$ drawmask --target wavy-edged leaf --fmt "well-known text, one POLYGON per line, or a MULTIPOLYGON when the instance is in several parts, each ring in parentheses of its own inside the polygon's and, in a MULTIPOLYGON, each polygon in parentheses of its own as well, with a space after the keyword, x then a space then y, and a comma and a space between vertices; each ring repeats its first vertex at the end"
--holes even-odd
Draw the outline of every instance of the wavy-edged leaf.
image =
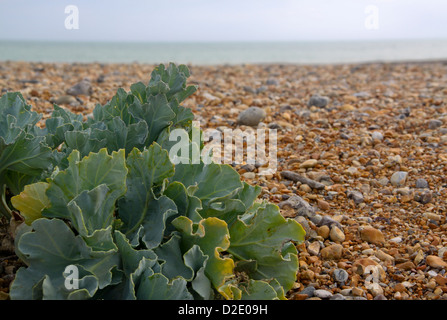
POLYGON ((147 125, 148 129, 148 135, 145 142, 145 145, 148 146, 152 144, 152 142, 156 141, 161 131, 172 124, 172 120, 175 118, 175 114, 170 107, 167 99, 165 95, 160 94, 158 95, 149 97, 147 103, 142 104, 138 103, 135 103, 129 106, 129 113, 138 121, 145 121, 147 125))
POLYGON ((239 174, 229 165, 222 165, 213 163, 206 165, 202 163, 198 164, 184 164, 180 163, 175 166, 175 174, 169 181, 177 181, 182 183, 189 189, 192 187, 196 187, 193 195, 201 200, 203 209, 202 210, 207 210, 210 203, 216 199, 224 197, 237 192, 237 190, 243 187, 239 174))
POLYGON ((109 155, 106 149, 102 149, 97 153, 91 153, 86 157, 81 160, 79 151, 75 150, 71 153, 68 159, 69 165, 67 169, 58 172, 49 182, 49 186, 46 193, 51 203, 51 207, 46 209, 42 212, 42 216, 51 217, 70 218, 70 213, 67 204, 84 191, 90 191, 102 184, 106 185, 109 190, 108 197, 115 200, 126 193, 126 181, 127 169, 125 165, 124 150, 120 150, 109 155))
POLYGON ((35 220, 42 217, 42 211, 50 205, 49 199, 46 195, 46 191, 49 185, 48 183, 42 182, 31 184, 25 186, 23 191, 18 195, 11 198, 11 203, 16 209, 20 211, 21 215, 25 218, 25 222, 29 225, 35 220))
POLYGON ((163 275, 159 273, 155 274, 142 279, 139 286, 137 290, 137 299, 142 300, 192 300, 193 296, 189 292, 186 286, 187 283, 185 279, 181 278, 177 278, 171 281, 163 275))
POLYGON ((96 279, 98 289, 103 288, 110 284, 112 280, 112 270, 119 265, 119 257, 116 251, 94 251, 86 245, 81 236, 76 236, 62 220, 41 218, 36 220, 32 224, 33 231, 22 233, 17 242, 16 250, 19 256, 24 257, 28 268, 21 268, 11 286, 10 293, 12 299, 25 299, 32 298, 40 292, 43 299, 65 299, 73 292, 65 287, 65 278, 63 274, 67 266, 73 265, 82 267, 83 274, 94 276, 88 278, 89 288, 92 284, 91 281, 96 279))
POLYGON ((126 163, 129 172, 127 178, 127 191, 124 197, 118 201, 119 212, 119 216, 123 223, 123 231, 130 239, 133 233, 140 232, 140 227, 144 224, 144 239, 154 247, 158 246, 157 242, 161 240, 165 227, 166 220, 172 215, 176 214, 177 210, 175 203, 166 196, 155 199, 152 189, 155 185, 159 185, 174 173, 174 167, 170 161, 167 151, 162 149, 158 144, 155 143, 142 152, 137 149, 132 150, 127 159, 126 163))
POLYGON ((283 245, 289 241, 303 242, 305 233, 300 224, 293 220, 282 217, 277 206, 272 204, 268 204, 258 208, 255 214, 246 217, 245 222, 240 218, 231 225, 230 230, 231 244, 228 250, 237 260, 255 260, 257 263, 257 270, 249 275, 250 277, 258 280, 276 278, 283 287, 286 292, 292 287, 296 277, 296 273, 299 266, 296 249, 294 246, 283 245))
POLYGON ((230 258, 222 257, 221 253, 229 248, 230 244, 228 228, 226 223, 222 220, 212 217, 201 220, 198 224, 194 225, 192 221, 186 217, 180 216, 172 222, 181 234, 182 238, 181 247, 184 253, 195 245, 199 246, 204 255, 208 256, 208 260, 205 269, 205 273, 212 283, 214 288, 218 290, 224 283, 227 279, 233 276, 234 261, 230 258))

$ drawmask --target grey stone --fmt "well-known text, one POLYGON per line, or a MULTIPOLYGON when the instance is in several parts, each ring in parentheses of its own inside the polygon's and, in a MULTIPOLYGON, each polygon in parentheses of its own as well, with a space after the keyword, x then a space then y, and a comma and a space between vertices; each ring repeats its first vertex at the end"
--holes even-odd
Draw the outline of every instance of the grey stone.
POLYGON ((441 125, 442 127, 443 122, 441 120, 435 119, 433 119, 428 121, 428 127, 431 131, 432 130, 439 128, 441 125))
POLYGON ((398 171, 394 173, 393 174, 390 179, 391 184, 396 187, 400 187, 404 185, 405 184, 408 173, 409 172, 402 171, 398 171))
POLYGON ((238 123, 241 125, 253 126, 257 126, 265 117, 266 116, 266 112, 261 108, 257 107, 249 107, 249 108, 241 112, 238 117, 238 123))
POLYGON ((423 188, 421 189, 427 188, 429 187, 428 183, 425 179, 421 178, 419 179, 417 179, 415 183, 415 187, 418 188, 423 188))
POLYGON ((333 294, 329 291, 322 289, 318 289, 314 291, 314 296, 318 297, 322 299, 327 299, 333 296, 333 294))
POLYGON ((341 224, 337 221, 328 216, 323 216, 323 217, 317 225, 317 226, 321 226, 325 225, 329 227, 330 228, 332 228, 333 225, 335 225, 341 230, 343 230, 343 228, 341 224))
POLYGON ((289 206, 294 209, 299 216, 303 216, 311 218, 315 215, 315 210, 309 203, 299 196, 297 195, 293 195, 288 199, 279 203, 278 205, 281 209, 285 206, 289 206))
POLYGON ((327 106, 329 102, 329 98, 325 96, 315 95, 314 95, 309 99, 308 104, 309 107, 314 106, 318 107, 319 108, 323 108, 327 106))
POLYGON ((267 85, 278 85, 279 83, 279 81, 273 78, 269 78, 266 82, 267 85))
POLYGON ((339 293, 334 294, 331 298, 330 296, 329 300, 346 300, 346 297, 339 293))
POLYGON ((314 189, 321 190, 325 189, 325 185, 321 183, 303 176, 297 173, 290 171, 282 171, 281 174, 282 177, 291 180, 295 182, 301 182, 302 184, 306 184, 312 188, 314 189))
POLYGON ((51 99, 50 101, 58 105, 65 105, 78 106, 79 104, 79 103, 76 99, 76 98, 70 95, 64 95, 55 99, 51 99))
POLYGON ((381 142, 383 139, 383 135, 382 133, 378 131, 374 131, 371 135, 373 141, 376 142, 381 142))
POLYGON ((348 189, 347 194, 348 199, 353 199, 354 201, 354 203, 359 204, 363 202, 364 201, 364 197, 362 193, 358 191, 350 190, 349 191, 348 189))
POLYGON ((77 95, 90 95, 92 92, 92 88, 90 80, 87 78, 85 78, 78 83, 68 89, 67 89, 66 93, 70 95, 76 96, 77 95))
POLYGON ((307 294, 309 298, 314 296, 315 289, 316 291, 315 287, 311 286, 308 286, 305 288, 300 292, 298 293, 303 294, 307 294))
POLYGON ((433 195, 430 190, 424 189, 426 190, 414 192, 416 193, 414 195, 414 200, 423 204, 426 204, 432 201, 433 195))
POLYGON ((335 269, 333 273, 334 280, 342 284, 346 282, 347 281, 349 276, 348 272, 343 269, 335 269))

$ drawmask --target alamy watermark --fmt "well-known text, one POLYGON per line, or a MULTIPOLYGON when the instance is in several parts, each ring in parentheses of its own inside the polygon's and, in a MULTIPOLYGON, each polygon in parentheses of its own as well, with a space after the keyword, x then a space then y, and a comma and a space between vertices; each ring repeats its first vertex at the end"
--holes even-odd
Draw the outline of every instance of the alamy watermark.
POLYGON ((75 30, 79 29, 79 10, 77 6, 75 5, 67 5, 65 8, 65 14, 68 14, 64 22, 65 28, 68 30, 75 30))
POLYGON ((364 22, 364 25, 367 30, 378 30, 379 28, 379 8, 375 5, 368 5, 365 9, 364 11, 367 15, 364 22))

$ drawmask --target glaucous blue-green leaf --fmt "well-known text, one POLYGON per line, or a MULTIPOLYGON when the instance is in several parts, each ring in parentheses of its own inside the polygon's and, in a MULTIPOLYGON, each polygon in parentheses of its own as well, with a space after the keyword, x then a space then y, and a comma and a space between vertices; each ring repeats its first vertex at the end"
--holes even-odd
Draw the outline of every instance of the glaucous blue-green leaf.
POLYGON ((181 277, 187 280, 191 281, 194 275, 194 270, 185 265, 183 258, 183 254, 180 248, 181 236, 174 234, 168 241, 164 243, 154 250, 157 255, 159 259, 163 261, 161 264, 161 271, 168 279, 172 279, 177 277, 181 277))
POLYGON ((110 120, 118 116, 127 126, 135 121, 132 116, 129 112, 129 106, 134 102, 135 98, 132 94, 128 94, 124 89, 120 88, 117 91, 117 92, 113 98, 109 102, 103 106, 97 104, 93 111, 93 118, 88 121, 92 123, 110 120))
POLYGON ((214 293, 210 279, 205 275, 206 264, 208 260, 208 256, 204 255, 202 251, 198 245, 193 245, 184 255, 185 265, 192 269, 195 275, 191 283, 191 286, 193 290, 193 293, 202 299, 209 300, 214 298, 214 293))
POLYGON ((156 200, 152 190, 155 185, 159 185, 174 173, 174 167, 170 161, 167 151, 162 149, 158 144, 155 143, 142 152, 135 148, 128 156, 126 162, 128 170, 127 182, 127 191, 123 198, 119 200, 118 204, 119 208, 119 216, 123 223, 122 230, 130 239, 135 232, 141 232, 140 227, 144 225, 143 238, 152 247, 157 247, 165 229, 166 224, 166 219, 170 216, 176 214, 177 210, 175 203, 165 195, 156 200))
POLYGON ((198 164, 183 164, 181 163, 176 165, 174 176, 169 180, 183 183, 187 188, 196 187, 193 195, 202 201, 202 211, 206 211, 209 205, 213 200, 227 196, 231 194, 235 194, 237 190, 243 187, 239 174, 229 165, 222 165, 213 163, 206 165, 202 163, 198 164))
POLYGON ((105 145, 110 153, 114 151, 118 151, 120 149, 125 149, 127 154, 134 148, 142 149, 148 134, 147 122, 141 121, 127 125, 119 117, 115 117, 104 124, 102 129, 92 127, 92 133, 91 138, 100 141, 105 141, 105 145))
POLYGON ((142 277, 154 274, 154 269, 157 264, 157 256, 152 250, 144 249, 137 250, 130 244, 128 239, 119 231, 115 231, 115 236, 116 244, 119 250, 121 261, 119 268, 123 271, 124 275, 123 281, 109 293, 109 297, 116 299, 133 300, 137 299, 135 290, 139 284, 142 277))
POLYGON ((255 260, 257 263, 257 270, 249 276, 258 280, 276 278, 283 287, 286 293, 292 287, 296 277, 296 273, 299 266, 296 249, 294 246, 287 246, 284 252, 284 244, 291 241, 303 242, 305 233, 300 224, 293 220, 282 217, 277 206, 272 204, 266 204, 265 206, 259 207, 255 214, 251 216, 251 218, 244 221, 239 218, 234 222, 230 228, 230 232, 231 244, 228 250, 237 260, 255 260))
POLYGON ((12 143, 14 136, 10 134, 16 131, 11 131, 14 127, 25 131, 29 131, 41 118, 41 116, 35 112, 31 111, 31 106, 26 104, 26 102, 21 93, 17 92, 6 92, 0 99, 0 137, 3 137, 7 144, 12 143), (11 138, 5 138, 9 136, 11 138))
POLYGON ((111 228, 113 223, 116 197, 111 196, 110 191, 106 184, 102 184, 89 191, 85 190, 83 191, 67 204, 67 206, 69 213, 69 218, 72 223, 74 228, 81 234, 91 247, 99 248, 105 250, 110 247, 113 243, 110 232, 101 232, 111 228))
MULTIPOLYGON (((177 215, 182 215, 190 218, 193 222, 198 223, 203 218, 198 212, 202 207, 200 199, 194 196, 189 194, 185 186, 181 182, 173 181, 164 189, 163 194, 165 195, 175 202, 177 209, 177 215)), ((172 231, 173 229, 167 229, 172 231)), ((170 218, 173 219, 175 216, 170 218)))
MULTIPOLYGON (((40 292, 42 299, 65 299, 71 294, 73 289, 66 289, 64 272, 69 265, 81 266, 84 276, 90 276, 85 279, 88 288, 92 288, 92 281, 97 283, 97 288, 103 288, 111 283, 112 277, 111 270, 119 265, 119 257, 116 250, 102 251, 93 251, 84 241, 80 235, 76 236, 63 220, 42 218, 35 220, 32 224, 33 231, 23 233, 17 241, 16 250, 19 256, 23 257, 25 262, 29 267, 20 269, 10 289, 10 295, 12 299, 31 299, 40 292)), ((79 287, 80 291, 87 289, 79 287)), ((95 292, 90 292, 92 296, 95 292)))
POLYGON ((181 215, 172 222, 182 236, 181 247, 182 251, 186 252, 196 244, 200 248, 204 255, 208 256, 208 260, 205 269, 205 274, 210 280, 214 288, 218 290, 224 284, 225 280, 233 275, 234 262, 232 259, 221 256, 221 252, 226 251, 230 245, 230 240, 227 225, 224 221, 213 217, 201 220, 198 224, 194 224, 191 220, 181 215))
POLYGON ((163 275, 159 273, 146 277, 143 277, 137 290, 137 299, 142 300, 192 300, 193 296, 189 292, 186 286, 187 283, 185 279, 181 278, 177 278, 171 281, 163 275))
POLYGON ((148 85, 149 92, 154 95, 161 93, 165 93, 169 101, 174 98, 180 103, 197 90, 197 86, 186 86, 186 81, 190 74, 188 68, 184 65, 180 65, 177 67, 174 63, 170 63, 167 68, 162 63, 154 69, 151 74, 151 78, 148 85))
POLYGON ((155 96, 149 96, 148 101, 143 104, 135 103, 129 106, 129 113, 138 121, 145 121, 147 125, 148 129, 148 135, 145 142, 145 145, 148 146, 152 144, 152 142, 156 141, 161 131, 172 124, 172 120, 175 118, 175 114, 170 107, 167 99, 165 95, 160 94, 155 96))
POLYGON ((44 142, 44 137, 34 137, 22 131, 16 138, 14 143, 7 145, 1 136, 0 139, 0 178, 5 172, 7 170, 19 172, 27 175, 38 176, 45 170, 47 170, 52 167, 53 158, 52 157, 52 151, 44 142))
POLYGON ((69 131, 65 132, 65 143, 66 153, 70 153, 74 150, 78 151, 82 157, 87 156, 91 152, 97 152, 101 149, 107 147, 107 141, 105 138, 101 137, 103 139, 99 140, 92 134, 92 128, 87 129, 82 131, 69 131))
POLYGON ((107 196, 110 201, 116 200, 126 192, 126 181, 127 169, 125 163, 124 150, 120 150, 109 155, 106 149, 102 149, 97 153, 91 153, 81 160, 80 153, 76 150, 71 153, 68 159, 69 164, 67 169, 58 172, 49 182, 49 186, 46 193, 50 201, 51 206, 42 212, 43 216, 50 217, 70 218, 70 213, 67 206, 69 202, 75 198, 84 191, 90 191, 102 184, 106 185, 109 190, 107 196))
POLYGON ((65 141, 65 133, 68 131, 83 131, 83 118, 82 114, 75 114, 56 105, 53 105, 54 109, 50 118, 45 121, 45 128, 43 129, 45 134, 47 144, 52 148, 56 148, 65 141))

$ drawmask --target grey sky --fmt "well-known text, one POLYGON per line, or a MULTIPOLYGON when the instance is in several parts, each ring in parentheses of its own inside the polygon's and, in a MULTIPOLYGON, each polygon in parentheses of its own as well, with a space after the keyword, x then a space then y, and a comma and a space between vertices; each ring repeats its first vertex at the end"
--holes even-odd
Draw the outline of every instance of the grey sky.
POLYGON ((148 0, 101 0, 97 1, 79 0, 0 0, 0 39, 35 40, 92 41, 270 41, 324 40, 447 38, 447 1, 443 0, 300 0, 148 0), (79 10, 79 30, 66 30, 64 23, 67 16, 64 9, 68 5, 76 5, 79 10), (371 5, 378 9, 378 29, 369 29, 364 26, 369 14, 364 10, 371 5))

